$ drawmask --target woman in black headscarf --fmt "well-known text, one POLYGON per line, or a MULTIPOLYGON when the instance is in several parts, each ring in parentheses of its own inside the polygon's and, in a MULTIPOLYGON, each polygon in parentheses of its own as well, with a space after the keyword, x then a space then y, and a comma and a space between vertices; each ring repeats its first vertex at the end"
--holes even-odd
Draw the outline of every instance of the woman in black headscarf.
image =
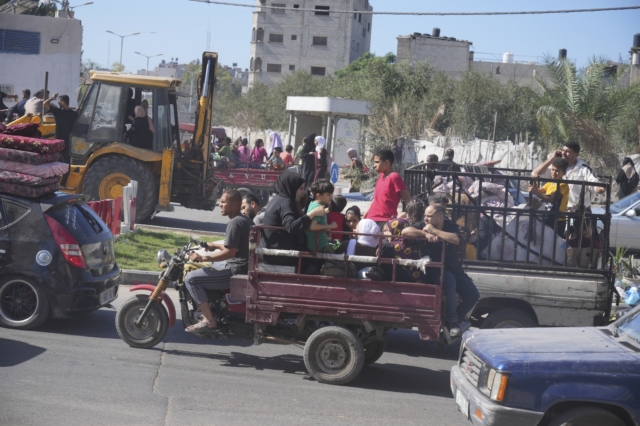
POLYGON ((638 174, 635 169, 635 165, 632 159, 628 157, 624 157, 622 165, 622 168, 619 172, 616 181, 619 185, 618 196, 620 199, 625 197, 629 195, 635 191, 638 185, 640 178, 639 180, 638 174))
POLYGON ((300 156, 302 162, 301 169, 301 174, 308 189, 313 182, 316 172, 316 164, 315 149, 316 151, 315 140, 316 134, 311 132, 303 141, 303 147, 300 156))
MULTIPOLYGON (((308 229, 313 218, 324 216, 325 212, 323 207, 318 207, 305 215, 301 215, 298 205, 306 196, 305 189, 306 185, 302 177, 296 174, 285 172, 279 176, 276 186, 278 193, 269 203, 265 212, 263 226, 281 227, 285 230, 262 229, 261 246, 272 249, 307 251, 304 231, 308 229)), ((297 266, 298 258, 279 256, 265 255, 264 260, 267 264, 290 266, 297 266)))

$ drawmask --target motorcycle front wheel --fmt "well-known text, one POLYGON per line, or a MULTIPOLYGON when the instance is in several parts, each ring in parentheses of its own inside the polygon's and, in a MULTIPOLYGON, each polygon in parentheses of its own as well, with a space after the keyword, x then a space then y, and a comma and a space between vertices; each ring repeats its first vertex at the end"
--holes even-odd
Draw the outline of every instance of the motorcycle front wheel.
POLYGON ((139 325, 135 324, 149 301, 149 296, 139 294, 131 298, 124 303, 116 315, 116 328, 121 339, 131 346, 138 348, 150 348, 161 342, 165 337, 168 331, 169 323, 169 319, 166 309, 158 303, 153 303, 143 322, 139 325))

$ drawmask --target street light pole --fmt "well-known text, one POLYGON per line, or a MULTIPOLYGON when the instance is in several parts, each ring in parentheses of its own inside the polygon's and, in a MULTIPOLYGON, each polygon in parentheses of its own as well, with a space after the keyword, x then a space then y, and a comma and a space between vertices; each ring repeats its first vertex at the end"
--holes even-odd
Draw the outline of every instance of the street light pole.
POLYGON ((147 58, 146 75, 148 76, 149 59, 152 57, 162 56, 163 55, 162 53, 154 55, 148 56, 136 51, 137 52, 133 52, 137 54, 138 54, 147 58))
POLYGON ((123 41, 125 37, 127 37, 137 35, 141 33, 139 32, 138 32, 126 35, 121 35, 117 34, 112 31, 108 30, 105 31, 121 38, 121 43, 120 58, 120 62, 118 62, 122 65, 123 44, 123 41))

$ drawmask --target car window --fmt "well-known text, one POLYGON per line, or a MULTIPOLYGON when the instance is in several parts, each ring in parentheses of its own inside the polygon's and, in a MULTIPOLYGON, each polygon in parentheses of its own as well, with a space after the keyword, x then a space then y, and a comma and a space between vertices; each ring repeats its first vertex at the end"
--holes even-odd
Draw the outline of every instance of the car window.
POLYGON ((610 210, 611 214, 617 214, 621 213, 639 201, 640 201, 640 191, 633 194, 622 199, 615 203, 610 206, 610 210))
POLYGON ((50 210, 46 214, 54 219, 59 223, 75 238, 82 243, 86 239, 90 239, 97 235, 101 235, 109 232, 109 230, 93 210, 83 203, 66 203, 50 210))
POLYGON ((0 227, 12 226, 24 217, 30 212, 30 208, 24 205, 13 201, 7 200, 2 200, 4 210, 5 217, 4 220, 6 224, 0 227))
POLYGON ((7 223, 3 208, 2 207, 2 203, 0 200, 0 229, 2 229, 6 227, 7 223))

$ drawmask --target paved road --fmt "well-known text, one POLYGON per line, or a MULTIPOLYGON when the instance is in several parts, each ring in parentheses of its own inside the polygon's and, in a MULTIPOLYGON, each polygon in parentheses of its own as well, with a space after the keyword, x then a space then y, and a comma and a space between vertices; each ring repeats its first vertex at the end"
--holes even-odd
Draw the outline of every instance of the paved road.
MULTIPOLYGON (((449 369, 455 363, 456 351, 452 350, 444 357, 439 357, 433 343, 419 341, 416 331, 397 331, 390 334, 388 350, 376 364, 366 368, 354 382, 343 387, 320 384, 307 376, 301 350, 291 346, 271 345, 250 346, 250 342, 202 339, 184 332, 179 320, 164 342, 149 350, 132 349, 123 343, 115 331, 113 310, 103 309, 81 318, 52 321, 36 331, 17 331, 0 328, 0 425, 217 425, 314 425, 318 424, 371 425, 461 425, 467 423, 455 409, 449 386, 449 369)), ((116 307, 131 295, 123 286, 116 307)))

